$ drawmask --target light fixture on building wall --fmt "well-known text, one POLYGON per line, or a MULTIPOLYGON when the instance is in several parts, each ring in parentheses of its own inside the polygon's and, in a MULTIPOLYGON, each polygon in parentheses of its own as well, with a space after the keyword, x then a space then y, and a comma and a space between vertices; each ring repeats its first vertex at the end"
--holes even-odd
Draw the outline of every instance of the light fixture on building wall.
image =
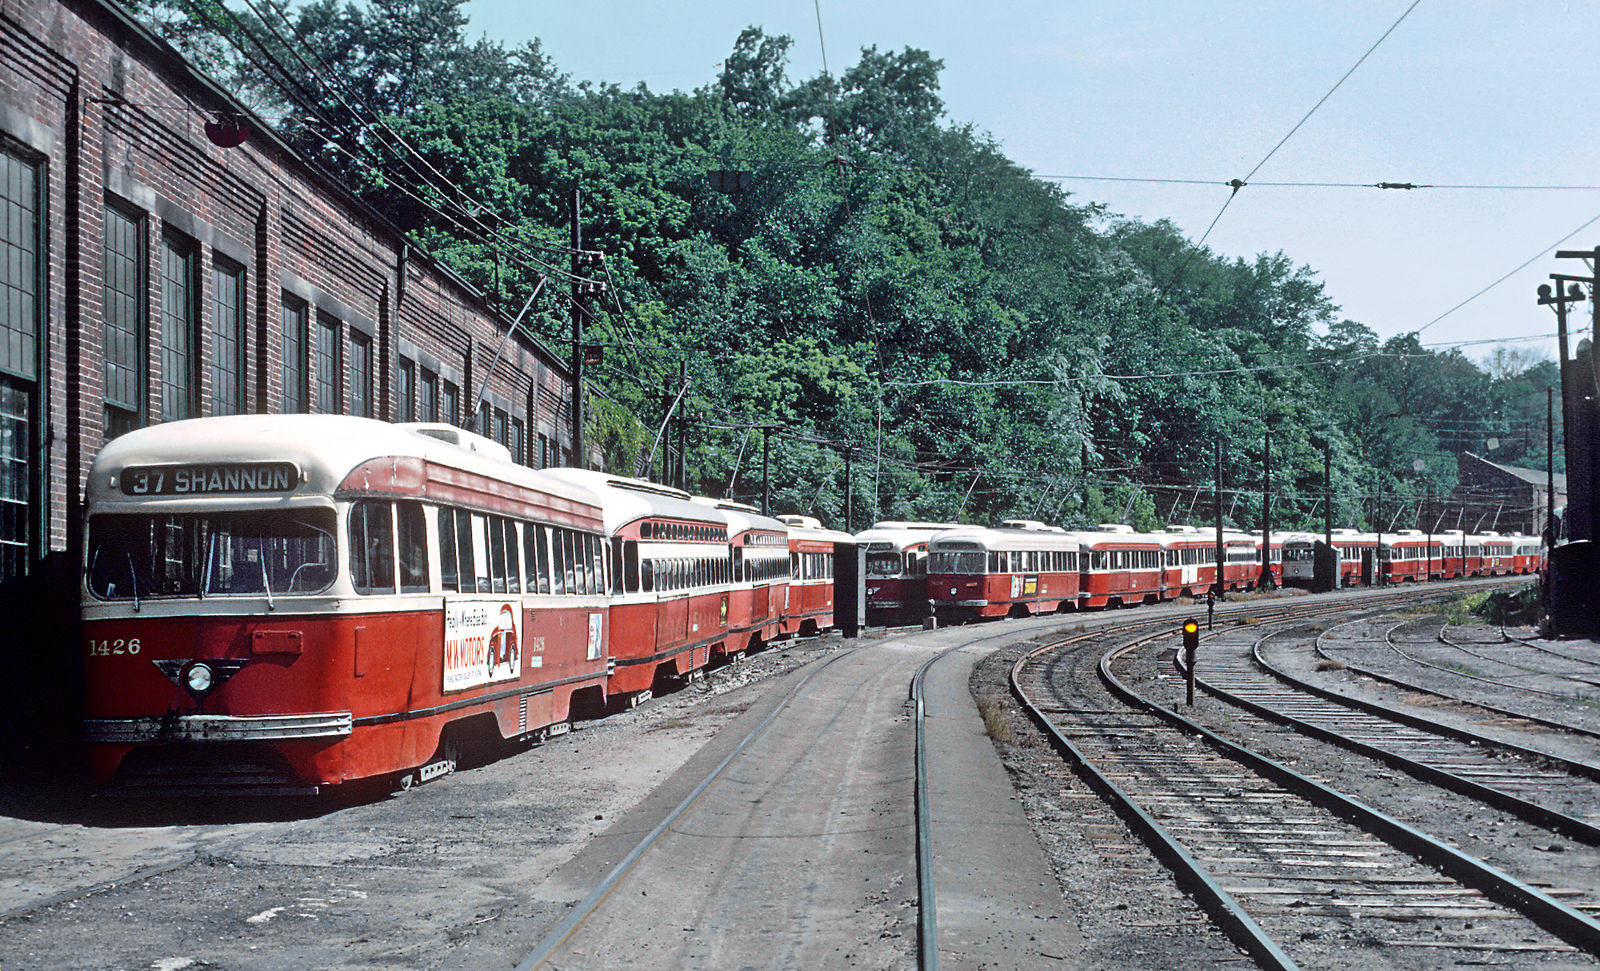
POLYGON ((231 148, 239 146, 248 138, 250 131, 248 127, 231 118, 220 116, 218 121, 205 123, 205 133, 211 142, 221 148, 231 148))

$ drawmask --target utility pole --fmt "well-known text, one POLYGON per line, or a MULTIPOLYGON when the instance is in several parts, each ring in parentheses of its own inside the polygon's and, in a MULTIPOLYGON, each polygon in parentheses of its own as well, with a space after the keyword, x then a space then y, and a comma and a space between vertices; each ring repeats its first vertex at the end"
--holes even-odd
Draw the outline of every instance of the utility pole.
MULTIPOLYGON (((687 420, 688 402, 686 397, 679 407, 677 415, 678 435, 677 433, 678 453, 676 468, 671 484, 686 491, 688 438, 687 437, 687 420)), ((680 361, 680 388, 687 387, 687 361, 680 361)))
POLYGON ((1220 436, 1214 442, 1215 452, 1215 484, 1214 507, 1215 537, 1215 581, 1214 586, 1217 599, 1222 599, 1225 589, 1225 552, 1223 530, 1222 503, 1223 474, 1222 457, 1222 444, 1220 436))
POLYGON ((1555 547, 1557 538, 1554 521, 1553 438, 1553 410, 1554 385, 1546 388, 1547 398, 1547 482, 1546 515, 1544 532, 1547 555, 1555 547))
MULTIPOLYGON (((1583 285, 1595 286, 1595 278, 1551 273, 1555 286, 1541 285, 1538 290, 1538 304, 1554 307, 1558 325, 1559 369, 1563 407, 1563 423, 1568 481, 1566 531, 1568 539, 1592 539, 1591 507, 1592 487, 1588 479, 1589 462, 1587 439, 1580 431, 1579 414, 1583 406, 1569 349, 1567 321, 1567 304, 1584 300, 1583 285)), ((1595 259, 1600 251, 1560 251, 1555 254, 1560 259, 1595 259)), ((1600 315, 1600 305, 1594 311, 1600 315)))
POLYGON ((845 532, 853 533, 853 503, 852 480, 852 458, 855 450, 854 446, 846 446, 844 451, 845 487, 845 532))
POLYGON ((770 435, 774 426, 766 425, 762 427, 763 435, 763 461, 762 512, 763 516, 770 516, 770 435))
POLYGON ((1324 516, 1325 538, 1325 544, 1331 547, 1331 531, 1332 515, 1331 492, 1331 440, 1324 443, 1324 494, 1325 507, 1324 516))
POLYGON ((1271 568, 1270 523, 1271 442, 1270 435, 1270 424, 1264 424, 1264 458, 1262 488, 1262 525, 1261 570, 1258 580, 1258 587, 1262 589, 1272 589, 1273 583, 1271 568))
POLYGON ((582 262, 581 190, 575 183, 571 196, 571 219, 570 234, 572 254, 571 263, 572 280, 571 293, 571 316, 572 342, 571 367, 573 390, 571 417, 572 421, 573 467, 581 469, 588 467, 584 438, 584 385, 583 368, 584 308, 582 302, 582 288, 579 281, 582 262))

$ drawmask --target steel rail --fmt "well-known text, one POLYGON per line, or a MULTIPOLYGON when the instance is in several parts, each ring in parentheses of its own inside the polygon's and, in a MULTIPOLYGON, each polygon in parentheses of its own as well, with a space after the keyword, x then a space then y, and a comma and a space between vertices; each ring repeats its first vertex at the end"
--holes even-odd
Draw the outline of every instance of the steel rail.
MULTIPOLYGON (((1012 693, 1062 757, 1085 773, 1089 782, 1124 820, 1143 836, 1157 857, 1165 861, 1178 883, 1188 891, 1236 943, 1268 969, 1291 971, 1299 967, 1187 849, 1065 735, 1023 689, 1021 671, 1034 658, 1107 632, 1098 631, 1050 644, 1023 655, 1014 665, 1009 679, 1012 693)), ((1129 650, 1168 635, 1172 629, 1140 638, 1121 650, 1129 650)))
MULTIPOLYGON (((1392 749, 1362 741, 1333 728, 1250 699, 1197 675, 1196 682, 1212 695, 1262 718, 1292 727, 1304 734, 1350 749, 1420 778, 1491 805, 1541 827, 1560 832, 1581 842, 1600 845, 1600 827, 1512 793, 1474 780, 1392 749)), ((1274 631, 1259 638, 1252 646, 1251 656, 1262 669, 1291 688, 1312 695, 1333 704, 1474 747, 1473 754, 1488 749, 1498 749, 1561 764, 1571 774, 1581 774, 1600 779, 1600 767, 1565 759, 1544 752, 1448 726, 1364 700, 1348 698, 1320 689, 1274 668, 1261 656, 1261 645, 1286 631, 1274 631)), ((1179 672, 1187 674, 1181 655, 1173 660, 1179 672)))
POLYGON ((1462 671, 1415 656, 1400 648, 1393 638, 1394 631, 1415 621, 1402 621, 1385 630, 1384 635, 1384 645, 1396 654, 1416 665, 1440 671, 1453 676, 1495 686, 1558 699, 1571 699, 1571 696, 1555 691, 1517 684, 1462 671))
POLYGON ((1426 694, 1460 704, 1475 707, 1486 712, 1516 719, 1583 736, 1600 738, 1600 730, 1585 727, 1449 693, 1435 687, 1416 681, 1378 671, 1370 667, 1336 657, 1328 651, 1324 642, 1333 629, 1319 633, 1315 647, 1319 657, 1343 665, 1347 670, 1405 690, 1426 694))
MULTIPOLYGON (((1470 656, 1494 664, 1501 665, 1522 673, 1578 683, 1592 688, 1600 686, 1600 680, 1596 680, 1600 670, 1595 669, 1593 661, 1553 654, 1573 663, 1589 665, 1591 671, 1586 675, 1550 671, 1517 663, 1511 660, 1495 657, 1472 648, 1468 644, 1451 639, 1446 632, 1451 625, 1447 620, 1441 627, 1437 635, 1438 642, 1470 656)), ((1502 633, 1502 644, 1518 643, 1529 646, 1524 642, 1507 637, 1502 633)))
POLYGON ((1140 695, 1116 678, 1110 667, 1113 654, 1128 653, 1130 646, 1103 655, 1100 666, 1101 675, 1110 690, 1128 703, 1155 714, 1187 732, 1195 733, 1223 754, 1274 779, 1293 792, 1362 826, 1387 842, 1519 912, 1572 945, 1593 954, 1600 954, 1600 921, 1558 901, 1546 893, 1403 822, 1228 739, 1157 702, 1140 695))
POLYGON ((789 690, 779 702, 718 765, 713 768, 676 807, 667 814, 607 875, 603 880, 564 917, 516 967, 516 971, 533 971, 543 965, 567 939, 598 907, 646 854, 722 775, 735 759, 763 734, 811 680, 834 663, 853 653, 860 648, 849 648, 833 655, 814 667, 789 690))
POLYGON ((925 676, 933 664, 966 645, 957 645, 939 653, 919 666, 911 682, 911 698, 915 706, 915 815, 919 901, 918 934, 919 971, 939 971, 939 960, 932 824, 928 782, 928 757, 925 723, 926 706, 923 690, 925 676))

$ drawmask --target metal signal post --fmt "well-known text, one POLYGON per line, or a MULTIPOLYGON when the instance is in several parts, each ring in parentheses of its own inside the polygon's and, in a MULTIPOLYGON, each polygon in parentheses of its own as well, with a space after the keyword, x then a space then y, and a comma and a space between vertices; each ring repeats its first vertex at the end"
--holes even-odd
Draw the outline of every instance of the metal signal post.
POLYGON ((1187 704, 1192 707, 1194 703, 1196 675, 1196 656, 1199 638, 1199 623, 1197 619, 1191 618, 1185 621, 1182 626, 1182 644, 1185 656, 1186 681, 1187 685, 1187 704))

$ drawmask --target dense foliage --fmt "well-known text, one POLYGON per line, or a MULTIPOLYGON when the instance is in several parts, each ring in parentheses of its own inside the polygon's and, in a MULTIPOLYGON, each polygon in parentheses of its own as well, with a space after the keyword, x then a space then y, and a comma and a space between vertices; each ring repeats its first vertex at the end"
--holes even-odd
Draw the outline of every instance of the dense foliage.
POLYGON ((1427 490, 1441 496, 1455 484, 1455 452, 1472 451, 1502 463, 1543 467, 1545 395, 1555 364, 1500 350, 1482 367, 1456 350, 1428 350, 1412 335, 1381 341, 1368 326, 1342 318, 1313 271, 1280 252, 1232 260, 1195 245, 1170 224, 1126 221, 1022 170, 981 130, 947 122, 939 92, 941 62, 921 50, 866 51, 842 74, 789 81, 786 38, 749 28, 737 38, 718 78, 689 93, 570 82, 539 48, 468 39, 461 0, 263 2, 235 15, 216 0, 144 0, 138 13, 234 88, 300 147, 513 312, 546 274, 529 326, 554 348, 569 347, 566 246, 571 188, 581 188, 585 240, 606 253, 607 298, 589 302, 591 339, 606 345, 606 365, 592 371, 596 438, 620 471, 641 469, 686 369, 690 488, 760 501, 763 426, 770 427, 772 505, 843 525, 848 449, 857 529, 876 518, 1162 523, 1210 520, 1216 443, 1222 443, 1225 517, 1243 527, 1259 523, 1264 431, 1270 427, 1274 524, 1282 528, 1320 525, 1324 448, 1331 452, 1337 524, 1390 523, 1427 490))

